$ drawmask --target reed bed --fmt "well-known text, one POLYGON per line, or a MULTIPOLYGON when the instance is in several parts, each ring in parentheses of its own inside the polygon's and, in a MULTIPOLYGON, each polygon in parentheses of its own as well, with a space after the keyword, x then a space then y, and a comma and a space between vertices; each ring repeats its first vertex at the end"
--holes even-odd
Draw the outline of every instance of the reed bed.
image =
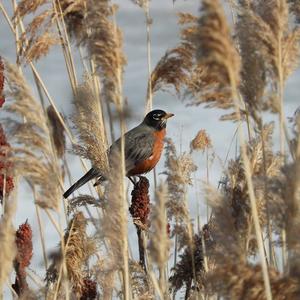
POLYGON ((158 92, 170 92, 190 107, 225 110, 220 120, 235 123, 236 156, 224 159, 218 187, 210 183, 211 162, 218 154, 204 124, 199 123, 199 131, 188 145, 177 144, 169 137, 166 141, 163 174, 139 178, 133 186, 125 180, 124 141, 121 137, 120 151, 107 158, 108 145, 115 140, 116 132, 125 133, 132 108, 127 105, 123 91, 123 78, 126 62, 122 33, 117 21, 118 8, 111 0, 12 0, 10 10, 0 3, 2 17, 8 24, 15 42, 16 65, 2 56, 0 62, 0 200, 1 208, 0 231, 0 298, 39 299, 229 299, 300 299, 300 109, 290 118, 284 114, 287 78, 298 68, 300 59, 300 5, 298 0, 239 0, 233 1, 201 0, 198 11, 193 14, 182 12, 177 15, 181 38, 174 48, 168 49, 156 65, 152 67, 151 50, 151 2, 147 0, 133 1, 145 16, 148 79, 145 100, 141 100, 146 112, 150 110, 158 92), (51 52, 54 44, 61 47, 72 92, 74 111, 70 118, 61 113, 47 86, 47 82, 39 73, 36 64, 51 52), (74 180, 69 152, 76 156, 85 173, 89 162, 107 178, 107 183, 89 187, 89 194, 76 193, 70 200, 62 199, 63 190, 74 180), (19 191, 24 185, 35 208, 39 237, 33 237, 32 225, 25 219, 22 224, 15 224, 16 215, 27 205, 19 191), (201 178, 201 196, 197 196, 197 208, 207 207, 206 211, 198 212, 195 220, 189 206, 191 194, 198 191, 197 168, 206 169, 206 178, 201 178), (275 143, 275 124, 266 121, 266 111, 278 117, 280 148, 275 143), (43 271, 30 267, 33 256, 41 262, 43 271), (195 157, 204 154, 207 165, 198 165, 195 157), (29 66, 35 83, 30 85, 25 70, 29 66), (48 247, 48 240, 56 237, 57 247, 48 247), (52 228, 53 236, 45 234, 45 223, 52 228), (231 8, 232 20, 224 13, 224 6, 231 8), (130 236, 129 224, 136 230, 137 238, 130 236), (74 58, 81 57, 82 70, 74 58), (40 247, 33 243, 33 239, 40 241, 40 247))

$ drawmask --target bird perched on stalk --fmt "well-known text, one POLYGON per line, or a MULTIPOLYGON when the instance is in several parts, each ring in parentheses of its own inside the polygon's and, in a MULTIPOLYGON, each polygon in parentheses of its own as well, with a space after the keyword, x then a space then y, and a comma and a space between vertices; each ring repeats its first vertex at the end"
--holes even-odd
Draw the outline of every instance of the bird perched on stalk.
MULTIPOLYGON (((167 119, 175 115, 161 110, 153 110, 147 114, 141 124, 127 132, 124 136, 126 176, 131 180, 131 176, 141 175, 150 171, 154 168, 160 159, 164 143, 164 138, 166 134, 166 127, 167 119)), ((65 199, 76 190, 89 181, 93 179, 97 179, 95 186, 106 179, 99 169, 92 167, 89 171, 68 189, 63 195, 65 199)), ((109 150, 108 156, 111 160, 115 151, 120 151, 121 147, 121 138, 120 138, 112 144, 109 150)))

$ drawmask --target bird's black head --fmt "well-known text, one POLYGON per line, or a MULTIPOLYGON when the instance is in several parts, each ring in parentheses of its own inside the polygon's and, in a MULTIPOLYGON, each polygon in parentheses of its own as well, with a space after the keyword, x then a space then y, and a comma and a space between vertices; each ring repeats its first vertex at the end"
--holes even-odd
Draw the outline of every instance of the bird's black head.
POLYGON ((160 130, 166 128, 166 125, 167 119, 175 115, 171 113, 166 113, 165 111, 161 110, 152 110, 152 111, 148 113, 145 117, 143 122, 149 126, 155 128, 156 130, 160 130))

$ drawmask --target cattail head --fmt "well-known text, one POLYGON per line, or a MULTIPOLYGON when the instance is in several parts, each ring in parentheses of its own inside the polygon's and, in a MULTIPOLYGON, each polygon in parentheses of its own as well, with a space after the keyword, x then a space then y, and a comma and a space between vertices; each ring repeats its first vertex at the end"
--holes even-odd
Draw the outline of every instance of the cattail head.
POLYGON ((14 262, 14 266, 16 273, 16 277, 15 284, 13 284, 13 288, 19 296, 28 290, 28 285, 26 279, 26 267, 28 267, 33 254, 32 235, 32 231, 30 226, 26 221, 24 224, 20 225, 18 230, 16 232, 16 237, 17 255, 14 262))
POLYGON ((0 199, 2 199, 4 191, 5 189, 5 194, 7 197, 14 187, 14 183, 12 173, 12 168, 13 166, 11 162, 7 161, 10 145, 7 141, 6 138, 4 131, 1 125, 0 126, 0 199))
POLYGON ((139 180, 135 185, 133 190, 131 193, 132 196, 131 205, 129 209, 130 212, 132 217, 133 217, 134 221, 138 221, 141 222, 146 228, 148 225, 148 218, 150 211, 149 185, 149 180, 145 177, 141 176, 140 178, 139 176, 139 180))
POLYGON ((16 246, 17 244, 18 253, 16 259, 20 267, 24 269, 24 268, 28 267, 33 254, 32 235, 32 230, 30 224, 26 221, 24 224, 20 225, 18 230, 16 232, 16 246))

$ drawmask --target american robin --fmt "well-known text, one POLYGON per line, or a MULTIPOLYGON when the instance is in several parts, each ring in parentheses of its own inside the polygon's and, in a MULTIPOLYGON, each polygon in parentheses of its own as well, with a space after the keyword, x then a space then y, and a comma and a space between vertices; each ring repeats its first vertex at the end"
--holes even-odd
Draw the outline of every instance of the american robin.
MULTIPOLYGON (((125 141, 125 155, 126 173, 127 177, 139 175, 149 172, 154 168, 160 159, 164 143, 164 138, 166 134, 166 127, 167 119, 175 115, 161 110, 153 110, 147 114, 141 124, 127 132, 124 137, 125 141)), ((92 179, 97 178, 96 186, 100 182, 105 180, 105 176, 96 168, 92 167, 89 171, 68 189, 63 195, 66 198, 80 187, 92 179)), ((120 138, 112 144, 109 150, 108 157, 112 157, 113 151, 120 148, 121 142, 121 138, 120 138)))

